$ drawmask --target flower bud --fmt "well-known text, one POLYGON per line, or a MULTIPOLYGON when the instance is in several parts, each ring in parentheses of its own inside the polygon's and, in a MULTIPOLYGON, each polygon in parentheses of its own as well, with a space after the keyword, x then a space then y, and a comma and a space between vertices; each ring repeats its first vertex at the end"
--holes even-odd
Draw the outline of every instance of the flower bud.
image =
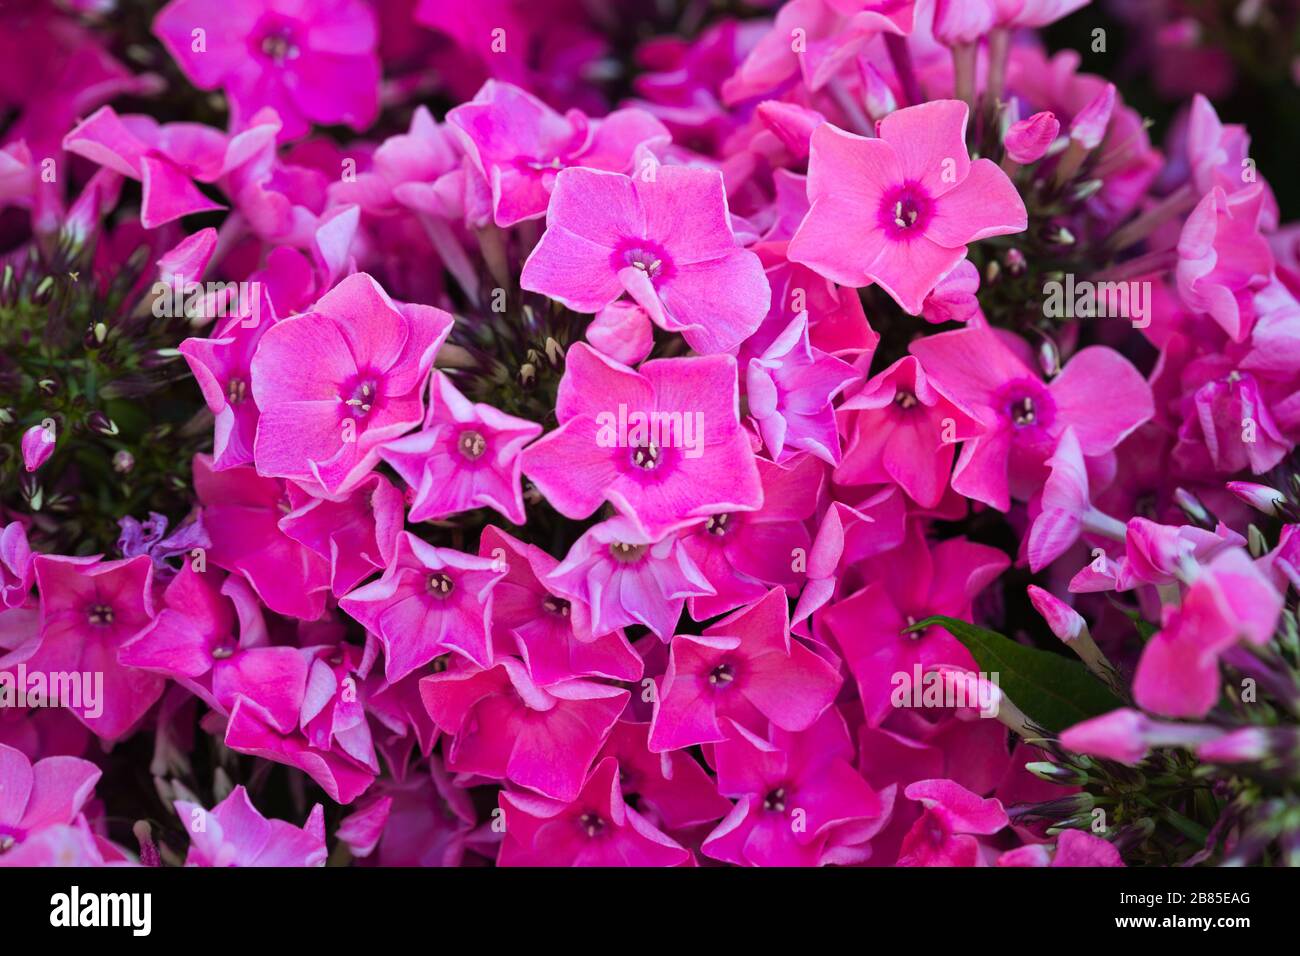
POLYGON ((937 0, 933 23, 933 35, 942 43, 948 46, 954 46, 974 43, 991 30, 995 19, 995 10, 990 0, 937 0))
POLYGON ((25 431, 21 440, 21 446, 24 463, 27 472, 34 472, 46 462, 54 451, 56 442, 53 429, 42 425, 34 425, 25 431))
POLYGON ((1035 585, 1029 585, 1027 589, 1029 598, 1034 608, 1045 620, 1055 636, 1063 642, 1069 644, 1078 638, 1086 629, 1086 624, 1081 615, 1071 607, 1051 593, 1035 585))
POLYGON ((1116 102, 1116 87, 1110 83, 1079 113, 1075 117, 1070 126, 1070 139, 1087 150, 1096 149, 1104 140, 1116 102))
POLYGON ((1060 124, 1054 114, 1049 111, 1042 111, 1013 124, 1007 131, 1003 141, 1007 155, 1014 161, 1021 164, 1029 164, 1041 159, 1059 134, 1060 124))
POLYGON ((1264 514, 1270 516, 1278 516, 1278 506, 1286 501, 1286 496, 1279 491, 1268 486, 1252 482, 1234 481, 1226 484, 1227 489, 1244 502, 1264 514))

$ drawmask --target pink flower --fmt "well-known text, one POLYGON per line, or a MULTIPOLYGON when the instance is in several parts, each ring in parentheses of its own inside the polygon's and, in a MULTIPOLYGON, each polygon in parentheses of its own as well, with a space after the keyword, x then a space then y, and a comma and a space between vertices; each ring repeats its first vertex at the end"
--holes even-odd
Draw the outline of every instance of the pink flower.
POLYGON ((34 556, 29 545, 25 526, 15 521, 0 527, 0 605, 4 608, 19 608, 27 603, 35 579, 34 556))
POLYGON ((983 433, 984 427, 969 411, 946 396, 927 375, 921 363, 913 356, 906 356, 868 381, 863 388, 840 406, 840 413, 849 424, 850 444, 834 476, 837 482, 850 485, 895 482, 922 507, 935 508, 946 491, 958 442, 970 440, 983 433))
POLYGON ((732 811, 703 842, 702 851, 710 857, 739 865, 762 866, 812 866, 861 863, 871 855, 868 843, 888 817, 881 799, 851 764, 855 752, 843 717, 834 707, 829 709, 809 728, 796 734, 773 727, 768 740, 730 722, 730 738, 714 747, 719 792, 739 800, 732 811))
POLYGON ((253 805, 244 787, 240 785, 210 811, 188 801, 176 800, 174 806, 190 837, 190 847, 184 863, 189 866, 230 867, 291 867, 324 866, 327 857, 323 811, 320 803, 314 806, 304 826, 300 828, 281 820, 269 820, 261 815, 253 805))
POLYGON ((570 549, 563 561, 547 574, 546 582, 558 593, 571 600, 583 602, 590 608, 591 635, 599 636, 633 624, 646 625, 657 637, 667 642, 675 630, 688 597, 713 594, 713 588, 697 568, 675 532, 657 539, 642 532, 631 519, 616 517, 590 528, 570 549))
POLYGON ((983 799, 952 780, 920 780, 908 786, 904 792, 908 798, 922 803, 925 810, 904 839, 898 862, 900 866, 970 866, 986 865, 981 854, 982 848, 976 836, 994 834, 1010 823, 1001 803, 993 798, 983 799))
POLYGON ((980 239, 1023 231, 1027 223, 1025 205, 1005 174, 987 158, 971 162, 964 140, 968 109, 961 101, 939 100, 892 112, 879 123, 879 139, 864 139, 825 123, 813 132, 807 190, 812 206, 789 245, 789 257, 846 286, 857 287, 878 283, 910 314, 919 315, 926 296, 966 255, 967 244, 980 239))
POLYGON ((936 0, 933 27, 934 37, 944 44, 952 46, 976 43, 992 29, 996 17, 995 0, 936 0))
POLYGON ((274 107, 283 118, 285 139, 305 135, 311 123, 348 125, 360 131, 371 124, 378 111, 380 67, 375 51, 377 36, 375 17, 368 5, 358 0, 234 0, 216 8, 204 0, 173 0, 155 18, 152 29, 192 83, 204 90, 222 88, 231 101, 236 129, 263 107, 274 107))
POLYGON ((489 405, 469 402, 443 373, 435 372, 431 380, 429 406, 422 430, 382 445, 380 454, 415 492, 409 517, 412 522, 441 519, 480 507, 491 507, 517 526, 525 523, 525 515, 520 483, 522 463, 520 451, 542 432, 542 426, 504 413, 489 405))
POLYGON ((1085 457, 1108 453, 1154 413, 1151 388, 1127 360, 1107 347, 1089 347, 1076 353, 1061 374, 1048 385, 990 329, 973 327, 914 340, 909 349, 921 362, 930 378, 951 396, 984 419, 989 431, 965 443, 952 479, 952 487, 961 494, 1007 511, 1011 494, 1027 499, 1041 478, 1041 465, 1066 427, 1073 427, 1085 457))
POLYGON ((1082 830, 1067 829, 1060 832, 1054 853, 1044 844, 1029 844, 1006 852, 998 857, 997 865, 1001 867, 1047 866, 1054 867, 1122 867, 1124 864, 1118 850, 1110 841, 1082 830))
POLYGON ((864 576, 871 584, 827 608, 820 617, 836 642, 856 680, 868 723, 876 727, 892 710, 891 696, 896 674, 912 675, 918 666, 923 673, 941 664, 975 670, 974 662, 965 646, 938 625, 917 633, 907 631, 914 623, 936 614, 969 619, 973 599, 1011 564, 1003 552, 959 538, 949 539, 930 547, 914 523, 901 547, 873 560, 864 576))
POLYGON ((252 360, 252 391, 261 413, 253 449, 259 474, 319 482, 330 495, 350 490, 370 471, 379 458, 379 447, 420 423, 424 412, 422 391, 435 355, 454 321, 446 312, 426 305, 396 305, 370 275, 354 273, 321 298, 309 313, 279 322, 265 333, 252 360))
POLYGON ((1263 646, 1271 639, 1283 606, 1283 597, 1242 549, 1228 549, 1203 567, 1184 595, 1181 606, 1166 606, 1162 629, 1146 644, 1133 681, 1134 698, 1143 709, 1173 717, 1203 717, 1214 706, 1220 694, 1219 656, 1241 640, 1263 646))
POLYGON ((619 782, 620 764, 613 758, 607 758, 595 769, 580 793, 568 800, 555 800, 507 790, 500 791, 500 807, 504 811, 506 832, 497 861, 498 866, 683 866, 692 862, 692 854, 654 826, 624 801, 619 782))
POLYGON ((84 120, 67 134, 62 145, 70 152, 85 157, 125 177, 141 182, 143 194, 140 223, 150 230, 187 215, 223 209, 198 189, 194 182, 215 183, 247 159, 275 130, 263 125, 229 138, 219 130, 193 123, 172 123, 163 125, 145 114, 120 116, 106 105, 84 120))
POLYGON ((1039 571, 1063 555, 1087 532, 1102 534, 1121 541, 1126 533, 1123 524, 1099 511, 1092 505, 1087 468, 1073 428, 1067 428, 1062 435, 1055 452, 1046 462, 1049 472, 1041 493, 1030 502, 1029 511, 1032 522, 1023 548, 1032 572, 1039 571))
POLYGON ((51 675, 59 672, 94 676, 95 690, 80 701, 59 701, 93 732, 108 742, 124 737, 163 694, 165 679, 121 664, 118 658, 120 648, 147 625, 154 616, 152 589, 153 565, 146 555, 120 561, 41 555, 34 560, 36 581, 41 603, 41 627, 39 643, 25 664, 28 674, 45 673, 48 687, 51 675))
POLYGON ((1091 0, 993 0, 998 12, 999 25, 1014 27, 1044 27, 1087 5, 1091 0))
MULTIPOLYGON (((1229 194, 1251 188, 1252 181, 1246 177, 1246 169, 1254 169, 1248 162, 1251 138, 1243 126, 1236 124, 1222 124, 1212 103, 1203 95, 1198 93, 1193 96, 1188 122, 1186 146, 1193 184, 1197 192, 1203 195, 1209 193, 1217 186, 1229 194)), ((1276 229, 1279 220, 1276 201, 1266 182, 1259 182, 1264 193, 1260 226, 1268 231, 1276 229)))
POLYGON ((720 820, 731 811, 732 804, 717 791, 714 781, 687 750, 656 754, 648 749, 649 724, 622 719, 614 726, 597 760, 598 765, 607 756, 618 760, 620 790, 625 797, 635 796, 640 811, 647 819, 666 830, 674 831, 720 820))
POLYGON ((557 511, 569 518, 586 518, 607 500, 654 537, 710 514, 753 510, 761 505, 762 495, 750 440, 739 424, 735 360, 728 356, 653 360, 635 372, 604 357, 582 342, 569 348, 555 412, 560 426, 522 452, 523 470, 557 511))
POLYGON ((507 568, 506 574, 493 590, 492 625, 497 653, 508 651, 512 637, 533 681, 545 685, 574 677, 602 677, 617 680, 635 681, 641 677, 644 665, 619 628, 602 635, 593 633, 592 613, 588 604, 565 597, 550 577, 559 562, 540 548, 520 541, 498 528, 489 525, 480 537, 479 554, 507 568))
POLYGON ((497 665, 484 671, 462 666, 423 678, 420 683, 421 696, 434 723, 452 739, 444 754, 449 770, 510 781, 559 801, 571 801, 579 796, 588 770, 629 698, 629 691, 579 678, 542 687, 530 680, 522 663, 503 657, 497 665))
POLYGON ((759 357, 751 359, 747 368, 746 389, 749 411, 774 462, 783 463, 800 451, 809 452, 835 466, 840 460, 839 436, 836 427, 832 399, 859 376, 852 366, 811 346, 806 313, 795 318, 759 357))
POLYGON ((764 730, 766 720, 787 731, 805 731, 831 705, 842 682, 836 668, 790 636, 788 600, 783 590, 775 587, 765 597, 706 629, 702 636, 678 635, 671 641, 668 667, 655 698, 648 746, 654 752, 671 751, 698 744, 727 740, 727 717, 751 729, 764 730))
POLYGON ((20 443, 23 461, 25 470, 29 473, 35 472, 48 460, 55 450, 56 442, 53 428, 38 424, 30 427, 23 433, 20 443))
POLYGON ((359 764, 346 753, 323 750, 311 744, 302 732, 283 733, 271 724, 267 712, 251 699, 239 695, 236 700, 225 729, 224 745, 233 750, 294 768, 306 774, 339 804, 349 804, 365 792, 375 780, 375 772, 359 764))
POLYGON ((1229 194, 1216 185, 1204 197, 1188 217, 1179 239, 1177 277, 1179 295, 1191 309, 1208 313, 1238 343, 1249 335, 1255 319, 1253 296, 1273 275, 1274 261, 1269 245, 1259 231, 1265 196, 1262 186, 1258 186, 1229 194))
POLYGON ((729 351, 754 332, 768 310, 771 292, 756 254, 740 248, 733 233, 721 173, 699 168, 660 166, 650 175, 634 177, 585 168, 569 168, 559 172, 547 211, 547 230, 525 264, 520 282, 523 288, 542 293, 579 312, 596 313, 627 292, 665 331, 680 332, 695 351, 705 354, 729 351))
POLYGON ((294 509, 284 482, 259 476, 251 467, 243 466, 216 472, 210 457, 198 454, 193 463, 195 492, 203 506, 212 545, 207 557, 219 567, 244 576, 267 607, 276 612, 305 620, 316 620, 323 613, 330 582, 330 562, 282 532, 279 522, 294 509))
POLYGON ((762 598, 772 586, 780 585, 792 594, 798 591, 804 578, 796 569, 798 554, 807 554, 811 541, 805 524, 816 510, 827 468, 813 455, 803 454, 783 466, 760 459, 756 460, 763 489, 763 506, 757 511, 724 513, 710 517, 682 536, 681 546, 717 594, 693 596, 689 600, 690 616, 700 622, 762 598))
POLYGON ((561 115, 529 93, 511 84, 488 80, 472 101, 448 111, 447 124, 460 132, 468 154, 491 188, 495 223, 503 227, 544 215, 559 170, 576 166, 619 173, 632 172, 634 154, 639 146, 665 147, 672 139, 667 129, 649 113, 639 109, 616 110, 601 119, 590 119, 577 109, 561 115))
POLYGON ((0 742, 0 862, 8 862, 6 855, 22 852, 24 844, 51 828, 73 825, 101 776, 100 769, 88 761, 69 756, 53 756, 33 762, 21 751, 0 742))
POLYGON ((217 470, 253 462, 253 450, 259 414, 251 389, 251 362, 262 337, 276 320, 268 298, 263 298, 261 321, 236 317, 224 322, 212 338, 187 338, 178 346, 203 394, 205 402, 214 416, 213 463, 217 470))
POLYGON ((405 531, 399 538, 396 555, 380 579, 357 589, 339 601, 339 606, 377 637, 386 655, 385 675, 391 684, 434 659, 440 652, 455 651, 484 668, 493 662, 491 630, 491 590, 505 573, 493 560, 433 546, 405 531))
POLYGON ((297 485, 288 485, 288 500, 293 509, 278 522, 281 532, 330 562, 331 592, 337 597, 346 593, 377 570, 382 571, 392 562, 403 525, 404 506, 401 492, 381 474, 371 474, 349 493, 337 499, 320 497, 297 485))
POLYGON ((123 645, 118 656, 123 665, 172 678, 215 709, 228 716, 238 696, 249 697, 265 710, 268 718, 280 731, 291 732, 297 725, 308 672, 308 659, 298 648, 271 646, 260 606, 246 581, 236 576, 220 580, 219 571, 198 572, 187 564, 164 591, 164 607, 142 632, 123 645))

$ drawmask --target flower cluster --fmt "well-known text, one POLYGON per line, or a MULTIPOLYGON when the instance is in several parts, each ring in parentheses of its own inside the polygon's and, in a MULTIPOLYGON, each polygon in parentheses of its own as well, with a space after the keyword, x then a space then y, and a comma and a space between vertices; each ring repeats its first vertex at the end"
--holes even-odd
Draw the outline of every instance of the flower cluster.
MULTIPOLYGON (((171 0, 153 15, 137 0, 19 0, 0 9, 0 63, 0 381, 0 864, 160 865, 1107 866, 1209 862, 1300 864, 1300 246, 1251 150, 1251 139, 1168 65, 1193 20, 1161 24, 1162 93, 1186 100, 1159 148, 1144 117, 1077 51, 1048 52, 1043 32, 1088 0, 788 0, 701 23, 698 4, 401 0, 171 0)), ((1105 30, 1087 60, 1104 72, 1105 30)))

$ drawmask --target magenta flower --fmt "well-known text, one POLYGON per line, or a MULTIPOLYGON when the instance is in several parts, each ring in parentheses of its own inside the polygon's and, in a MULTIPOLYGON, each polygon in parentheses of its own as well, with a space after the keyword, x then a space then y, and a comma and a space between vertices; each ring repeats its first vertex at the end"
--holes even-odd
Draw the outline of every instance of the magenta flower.
POLYGON ((331 590, 335 598, 344 595, 376 571, 384 571, 393 560, 404 519, 404 506, 401 492, 381 474, 371 474, 349 493, 338 499, 319 497, 297 485, 288 485, 288 501, 292 509, 277 524, 282 532, 317 555, 329 561, 331 590))
MULTIPOLYGON (((34 839, 39 843, 45 830, 74 824, 101 776, 100 769, 88 761, 69 756, 52 756, 33 762, 21 751, 0 742, 0 861, 7 862, 6 855, 23 853, 24 844, 34 839)), ((20 858, 10 857, 16 864, 20 858)))
POLYGON ((1238 548, 1223 552, 1202 568, 1182 599, 1181 606, 1166 606, 1162 629, 1146 644, 1133 681, 1134 698, 1144 709, 1171 717, 1204 717, 1219 699, 1222 683, 1219 670, 1219 656, 1242 640, 1258 646, 1269 643, 1282 609, 1283 597, 1249 556, 1238 548))
POLYGON ((522 448, 543 432, 541 425, 506 414, 487 404, 469 402, 444 374, 435 371, 430 384, 429 406, 422 430, 387 443, 378 450, 382 458, 391 465, 414 492, 409 518, 413 522, 440 519, 481 507, 491 507, 517 526, 526 522, 520 482, 522 448))
POLYGON ((590 119, 577 109, 561 115, 528 92, 514 85, 488 80, 472 100, 447 112, 447 124, 460 132, 468 154, 491 188, 495 224, 503 227, 544 215, 559 171, 572 166, 630 174, 638 147, 662 148, 672 140, 668 130, 650 114, 640 109, 618 109, 599 119, 590 119))
POLYGON ((234 0, 217 8, 201 0, 173 0, 155 18, 152 29, 193 84, 203 90, 222 89, 230 100, 237 129, 263 107, 275 107, 284 122, 284 138, 297 138, 307 133, 310 124, 345 124, 359 130, 371 125, 379 109, 380 64, 375 54, 377 32, 374 12, 360 0, 234 0))
POLYGON ((523 451, 523 470, 557 511, 570 518, 587 518, 606 500, 639 524, 648 535, 657 536, 711 514, 755 510, 763 499, 750 440, 739 424, 735 360, 727 356, 655 360, 634 371, 604 357, 582 342, 570 347, 557 399, 556 416, 561 426, 523 451))
POLYGON ((901 673, 912 679, 917 667, 923 673, 941 664, 976 670, 967 648, 937 625, 920 632, 907 631, 913 624, 935 614, 969 619, 972 600, 1011 564, 1005 553, 957 537, 930 546, 913 525, 902 547, 869 563, 868 586, 825 609, 820 618, 832 635, 858 685, 868 723, 875 727, 894 709, 891 699, 894 675, 901 673))
POLYGON ((172 678, 224 715, 228 715, 240 695, 256 701, 277 728, 288 733, 297 726, 308 672, 308 657, 297 648, 271 646, 260 606, 246 581, 234 575, 221 581, 218 572, 197 572, 187 564, 164 591, 164 609, 136 636, 123 645, 117 657, 123 665, 172 678))
POLYGON ((282 532, 279 522, 294 509, 284 482, 259 476, 252 467, 242 466, 217 472, 210 457, 197 455, 193 463, 195 491, 202 505, 212 544, 207 556, 216 565, 246 578, 258 596, 272 611, 305 620, 316 620, 323 613, 330 582, 330 562, 282 532))
POLYGON ((47 688, 60 686, 51 676, 61 673, 83 676, 81 700, 58 701, 99 737, 109 742, 124 737, 162 695, 165 685, 163 678, 124 666, 118 661, 119 648, 148 625, 154 614, 152 588, 153 566, 148 556, 116 561, 39 554, 34 561, 37 588, 40 595, 41 625, 39 642, 25 664, 28 675, 45 674, 47 688))
POLYGON ((379 641, 385 653, 385 674, 390 683, 398 680, 447 651, 455 651, 482 667, 489 667, 493 660, 491 629, 491 590, 505 573, 493 560, 430 545, 406 531, 399 537, 396 555, 380 579, 356 589, 340 600, 339 607, 366 627, 379 641))
POLYGON ((687 750, 656 754, 648 749, 649 724, 624 719, 615 724, 597 760, 598 766, 607 756, 618 760, 620 789, 624 797, 634 797, 643 816, 663 829, 675 831, 719 820, 731 811, 731 803, 717 791, 714 781, 687 750))
POLYGON ((251 363, 262 337, 276 320, 268 299, 263 299, 261 321, 236 318, 224 323, 212 338, 187 338, 178 346, 203 394, 204 399, 215 419, 213 443, 213 464, 218 470, 251 463, 259 414, 251 386, 251 363))
POLYGON ((1134 367, 1118 353, 1106 347, 1090 347, 1077 352, 1059 375, 1048 385, 989 328, 973 327, 914 340, 909 347, 934 383, 982 419, 989 430, 965 443, 951 482, 955 491, 1004 511, 1008 509, 1011 495, 1027 499, 1042 478, 1041 467, 1065 428, 1073 426, 1084 456, 1096 456, 1110 451, 1154 413, 1151 389, 1134 367))
POLYGON ((984 849, 976 837, 996 833, 1008 825, 1008 818, 1000 802, 992 798, 984 799, 951 780, 936 779, 920 781, 909 785, 904 792, 908 799, 919 801, 924 807, 923 813, 904 838, 898 862, 900 866, 967 866, 988 865, 983 855, 984 849))
POLYGON ((805 524, 815 512, 825 477, 825 467, 816 457, 805 453, 783 467, 760 458, 756 460, 763 490, 763 506, 756 511, 724 513, 709 517, 681 537, 681 546, 717 594, 693 596, 689 599, 690 617, 701 622, 762 598, 772 586, 781 585, 790 594, 798 592, 804 577, 796 570, 798 554, 807 554, 812 540, 805 524))
POLYGON ((546 216, 547 231, 526 261, 520 281, 523 288, 542 293, 579 312, 596 313, 626 293, 642 306, 660 329, 681 333, 696 352, 707 354, 732 350, 757 329, 770 305, 770 290, 757 255, 738 246, 731 222, 721 173, 699 168, 661 166, 636 177, 584 168, 564 169, 558 174, 546 216))
POLYGON ((1116 846, 1102 837, 1078 829, 1065 829, 1059 833, 1054 853, 1044 844, 1028 844, 1002 854, 997 861, 997 866, 1106 867, 1123 867, 1124 863, 1116 846))
POLYGON ((732 722, 730 738, 714 747, 719 792, 739 800, 731 812, 704 841, 701 851, 713 858, 740 865, 761 866, 812 866, 861 863, 871 855, 868 843, 886 821, 888 815, 879 797, 852 765, 855 750, 842 714, 830 707, 810 728, 796 734, 773 727, 767 740, 732 722))
POLYGON ((448 769, 512 782, 562 802, 573 801, 581 792, 587 772, 630 696, 627 690, 582 679, 560 682, 543 688, 530 679, 522 663, 503 657, 497 665, 484 671, 462 666, 423 678, 419 689, 431 719, 452 740, 444 753, 448 769))
POLYGON ((593 772, 580 793, 568 800, 557 800, 504 790, 500 794, 500 807, 504 811, 506 835, 497 860, 498 866, 681 866, 692 863, 692 853, 660 831, 624 801, 619 782, 620 768, 616 759, 607 757, 593 772))
POLYGON ((30 547, 25 527, 17 521, 0 526, 0 606, 9 609, 21 607, 27 603, 35 578, 34 555, 30 547))
POLYGON ((566 597, 549 577, 560 562, 536 546, 527 544, 490 525, 480 537, 479 555, 505 565, 507 572, 493 590, 492 623, 496 652, 509 651, 508 639, 512 637, 532 680, 543 686, 576 677, 600 677, 617 680, 636 681, 642 676, 643 663, 619 628, 600 635, 593 627, 591 609, 586 603, 566 597))
POLYGON ((878 283, 910 314, 919 315, 925 298, 939 281, 965 257, 967 244, 987 237, 1020 232, 1027 226, 1025 206, 1007 176, 989 159, 970 160, 965 143, 968 108, 961 101, 939 100, 893 112, 879 122, 879 139, 856 137, 826 122, 813 132, 807 191, 812 205, 790 244, 788 256, 851 288, 878 283))
POLYGON ((672 751, 697 744, 720 742, 728 738, 727 718, 753 730, 764 731, 768 720, 785 731, 805 731, 831 705, 842 682, 837 668, 790 636, 788 599, 782 589, 776 588, 754 604, 734 613, 706 630, 702 636, 678 635, 671 642, 668 666, 655 699, 648 747, 654 752, 672 751))
POLYGON ((279 322, 265 333, 252 360, 252 391, 261 415, 253 448, 259 474, 318 482, 331 496, 351 489, 372 469, 379 457, 379 447, 419 424, 423 417, 423 388, 436 352, 451 329, 452 319, 446 312, 426 305, 396 305, 372 277, 354 273, 321 298, 309 313, 279 322))
POLYGON ((592 527, 572 546, 563 561, 547 574, 547 583, 562 596, 590 607, 590 631, 596 637, 633 624, 644 625, 665 642, 672 636, 688 597, 713 594, 713 589, 691 559, 675 532, 657 540, 643 532, 629 518, 617 517, 592 527))
POLYGON ((1261 185, 1229 194, 1216 185, 1205 196, 1187 219, 1178 242, 1179 261, 1177 275, 1179 295, 1191 309, 1210 314, 1234 341, 1240 342, 1250 334, 1255 318, 1253 295, 1273 276, 1274 260, 1269 245, 1259 231, 1266 195, 1261 185))
POLYGON ((267 820, 253 805, 244 787, 239 785, 223 800, 210 810, 188 801, 176 800, 174 806, 190 837, 190 847, 184 863, 188 866, 226 867, 291 867, 324 866, 327 854, 323 810, 319 803, 314 806, 304 826, 300 828, 281 820, 267 820))
POLYGON ((973 414, 943 393, 914 356, 906 356, 867 382, 864 388, 840 406, 840 412, 847 423, 851 442, 835 475, 836 482, 850 485, 895 482, 923 508, 936 507, 947 489, 957 443, 978 437, 985 430, 973 414))
POLYGON ((785 463, 799 451, 806 451, 835 466, 840 461, 840 447, 832 399, 859 376, 853 366, 810 346, 807 313, 796 317, 759 357, 750 360, 746 376, 746 394, 749 413, 756 423, 769 453, 776 463, 785 463))
POLYGON ((85 157, 118 174, 140 182, 143 190, 140 224, 150 230, 187 215, 224 209, 198 189, 194 182, 215 183, 249 157, 261 142, 274 135, 273 127, 259 126, 231 138, 217 130, 194 123, 161 124, 147 115, 119 115, 106 105, 84 120, 67 134, 62 145, 70 152, 85 157))

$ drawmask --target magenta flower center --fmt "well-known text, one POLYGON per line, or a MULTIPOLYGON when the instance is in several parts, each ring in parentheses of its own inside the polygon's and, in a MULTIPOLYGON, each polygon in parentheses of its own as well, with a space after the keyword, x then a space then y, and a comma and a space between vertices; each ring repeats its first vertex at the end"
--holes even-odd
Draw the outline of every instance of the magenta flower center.
POLYGON ((448 597, 454 590, 454 582, 450 576, 441 572, 430 575, 427 582, 427 588, 430 594, 437 598, 444 599, 448 597))
POLYGON ((734 681, 736 676, 735 669, 729 663, 722 663, 715 667, 710 673, 708 679, 710 684, 716 687, 723 687, 730 686, 734 681))
POLYGON ((378 402, 379 396, 378 381, 372 377, 361 377, 349 387, 345 387, 341 396, 353 417, 359 419, 367 417, 378 402))
POLYGON ((108 626, 112 624, 114 620, 114 613, 113 608, 109 605, 100 603, 91 606, 87 612, 87 618, 92 625, 101 626, 108 626))
POLYGON ((901 390, 896 393, 894 401, 901 409, 908 410, 915 407, 918 403, 918 399, 913 392, 901 390))
POLYGON ((567 618, 570 614, 570 602, 552 595, 547 595, 542 601, 542 608, 547 613, 567 618))
POLYGON ((211 657, 215 660, 223 660, 231 658, 235 652, 234 646, 228 643, 223 643, 214 647, 211 652, 211 657))
POLYGON ((733 515, 728 513, 724 513, 711 516, 705 521, 705 530, 710 534, 717 537, 721 537, 726 535, 734 528, 733 515))
POLYGON ((1055 405, 1050 392, 1043 383, 1037 380, 1027 378, 1007 383, 995 398, 995 407, 999 408, 1015 428, 1019 430, 1050 427, 1055 417, 1055 405))
POLYGON ((785 787, 777 787, 768 793, 764 798, 764 809, 770 811, 780 813, 784 813, 786 808, 787 794, 785 787))
POLYGON ((599 836, 606 830, 606 824, 602 817, 595 813, 591 812, 587 812, 580 815, 578 822, 580 828, 585 835, 590 838, 594 838, 599 836))
POLYGON ((633 563, 639 560, 647 550, 647 546, 616 541, 609 544, 609 550, 614 559, 621 563, 633 563))
POLYGON ((479 432, 475 430, 466 430, 460 433, 457 443, 457 448, 461 455, 472 462, 481 458, 487 449, 487 442, 485 437, 479 432))
POLYGON ((0 824, 0 856, 12 848, 26 836, 24 832, 16 828, 0 824))
POLYGON ((248 384, 246 380, 238 378, 231 378, 227 385, 226 396, 229 404, 233 406, 241 404, 247 397, 248 384))
POLYGON ((919 183, 908 182, 886 191, 882 197, 877 219, 889 239, 897 241, 906 241, 923 234, 933 218, 935 209, 934 203, 927 191, 919 183))
POLYGON ((662 458, 661 452, 657 445, 652 443, 648 445, 632 447, 630 456, 632 463, 638 468, 649 471, 657 468, 662 458))
POLYGON ((614 251, 612 265, 616 272, 631 267, 645 273, 655 285, 673 276, 675 270, 671 258, 663 247, 649 240, 643 239, 629 239, 620 244, 614 251))
POLYGON ((296 59, 301 55, 301 47, 294 23, 275 16, 266 19, 259 29, 255 30, 251 38, 251 45, 255 55, 259 55, 277 65, 296 59))

